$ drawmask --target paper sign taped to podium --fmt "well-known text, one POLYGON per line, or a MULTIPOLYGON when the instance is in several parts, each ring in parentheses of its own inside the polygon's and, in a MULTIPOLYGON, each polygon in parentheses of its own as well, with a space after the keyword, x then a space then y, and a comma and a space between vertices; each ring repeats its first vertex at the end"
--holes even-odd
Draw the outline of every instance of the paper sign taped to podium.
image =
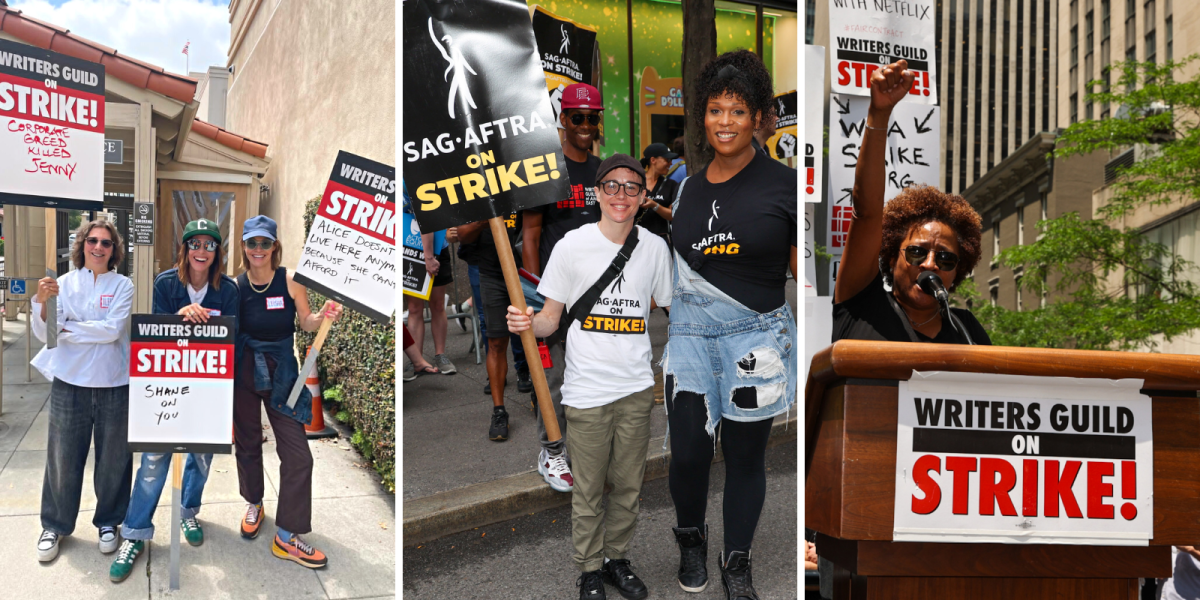
POLYGON ((211 316, 206 324, 186 323, 180 315, 133 314, 131 327, 128 435, 130 450, 137 452, 170 452, 231 453, 233 404, 235 316, 211 316))
POLYGON ((914 373, 910 381, 900 381, 893 541, 988 543, 1024 543, 1145 546, 1153 535, 1153 454, 1151 400, 1140 392, 1142 380, 1109 380, 964 373, 914 373))

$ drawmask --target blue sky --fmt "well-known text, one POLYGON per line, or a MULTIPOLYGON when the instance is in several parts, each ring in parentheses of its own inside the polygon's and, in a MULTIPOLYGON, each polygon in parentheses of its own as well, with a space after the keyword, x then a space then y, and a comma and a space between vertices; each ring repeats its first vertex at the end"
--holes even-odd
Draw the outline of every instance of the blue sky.
POLYGON ((68 29, 73 33, 108 46, 132 57, 161 67, 173 73, 185 74, 185 56, 181 52, 185 43, 190 40, 190 71, 204 71, 210 66, 226 66, 230 32, 228 0, 8 0, 10 7, 43 21, 68 29))

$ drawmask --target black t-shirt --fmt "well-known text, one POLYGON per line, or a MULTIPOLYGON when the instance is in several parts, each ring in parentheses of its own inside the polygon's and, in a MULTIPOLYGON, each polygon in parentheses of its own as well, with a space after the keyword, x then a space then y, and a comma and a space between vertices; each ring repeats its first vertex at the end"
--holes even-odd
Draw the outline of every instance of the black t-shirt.
POLYGON ((784 305, 786 276, 791 256, 791 247, 797 245, 797 186, 796 171, 757 152, 750 163, 727 181, 717 184, 707 182, 707 168, 686 180, 671 226, 674 248, 702 277, 739 302, 760 313, 765 313, 784 305))
POLYGON ((296 306, 287 286, 287 269, 281 266, 277 269, 267 289, 260 292, 249 282, 248 273, 243 273, 237 278, 239 297, 239 322, 240 331, 257 340, 273 342, 293 336, 295 329, 296 306))
MULTIPOLYGON (((883 277, 880 273, 870 284, 851 299, 834 305, 832 342, 844 339, 910 342, 909 337, 899 314, 895 312, 887 296, 889 292, 883 286, 883 277)), ((991 345, 989 336, 971 312, 967 309, 951 308, 952 312, 962 324, 977 345, 991 345)), ((958 344, 967 344, 967 340, 944 319, 943 326, 936 337, 931 338, 914 331, 921 342, 958 344)))
MULTIPOLYGON (((674 201, 678 188, 679 183, 661 176, 653 190, 647 190, 647 197, 661 205, 669 208, 674 201)), ((656 212, 644 209, 639 209, 638 216, 638 224, 647 230, 658 235, 665 235, 669 233, 669 223, 656 212)))
MULTIPOLYGON (((478 268, 481 275, 486 275, 498 278, 503 278, 503 273, 490 225, 485 223, 481 234, 478 240, 479 247, 475 264, 478 268)), ((518 211, 504 217, 510 244, 513 248, 515 263, 519 269, 522 265, 521 255, 515 248, 522 225, 522 216, 518 211)))
POLYGON ((589 154, 586 162, 580 163, 565 158, 570 184, 571 195, 566 199, 531 209, 542 213, 542 223, 539 253, 540 269, 544 272, 554 246, 569 232, 585 224, 599 222, 601 217, 600 207, 595 194, 596 175, 601 162, 600 158, 589 154))

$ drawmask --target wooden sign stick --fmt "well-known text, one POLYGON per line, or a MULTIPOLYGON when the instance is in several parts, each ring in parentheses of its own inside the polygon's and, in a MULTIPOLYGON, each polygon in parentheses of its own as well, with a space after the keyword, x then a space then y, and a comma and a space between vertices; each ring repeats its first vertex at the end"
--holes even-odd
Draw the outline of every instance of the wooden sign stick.
MULTIPOLYGON (((552 442, 561 439, 561 435, 550 395, 547 381, 541 361, 537 342, 532 329, 521 331, 520 338, 528 360, 529 371, 534 387, 541 416, 544 422, 548 441, 552 442)), ((504 221, 501 217, 491 217, 489 222, 512 306, 517 307, 524 315, 526 308, 525 299, 504 221)))
POLYGON ((181 503, 182 475, 184 467, 184 454, 180 452, 173 452, 171 467, 172 479, 172 502, 171 531, 171 542, 169 562, 169 589, 174 590, 180 590, 180 537, 181 503))
POLYGON ((317 358, 329 332, 332 325, 333 321, 322 313, 322 322, 312 345, 309 353, 300 369, 298 377, 289 395, 287 406, 290 408, 294 408, 302 389, 305 385, 307 375, 315 366, 317 358))

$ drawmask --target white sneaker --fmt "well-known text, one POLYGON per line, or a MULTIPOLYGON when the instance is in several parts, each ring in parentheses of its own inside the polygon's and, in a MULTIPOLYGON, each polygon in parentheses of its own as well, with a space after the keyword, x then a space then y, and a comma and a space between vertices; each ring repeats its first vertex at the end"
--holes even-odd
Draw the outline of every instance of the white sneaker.
POLYGON ((550 455, 546 449, 542 448, 539 455, 538 471, 551 488, 560 492, 571 492, 573 488, 573 477, 567 464, 565 453, 561 453, 557 455, 550 455))
POLYGON ((38 559, 41 562, 48 562, 53 560, 58 556, 60 536, 57 534, 48 530, 43 530, 37 545, 38 559))
POLYGON ((99 530, 99 548, 102 554, 108 554, 116 551, 119 545, 119 541, 116 529, 113 527, 101 527, 99 530))

